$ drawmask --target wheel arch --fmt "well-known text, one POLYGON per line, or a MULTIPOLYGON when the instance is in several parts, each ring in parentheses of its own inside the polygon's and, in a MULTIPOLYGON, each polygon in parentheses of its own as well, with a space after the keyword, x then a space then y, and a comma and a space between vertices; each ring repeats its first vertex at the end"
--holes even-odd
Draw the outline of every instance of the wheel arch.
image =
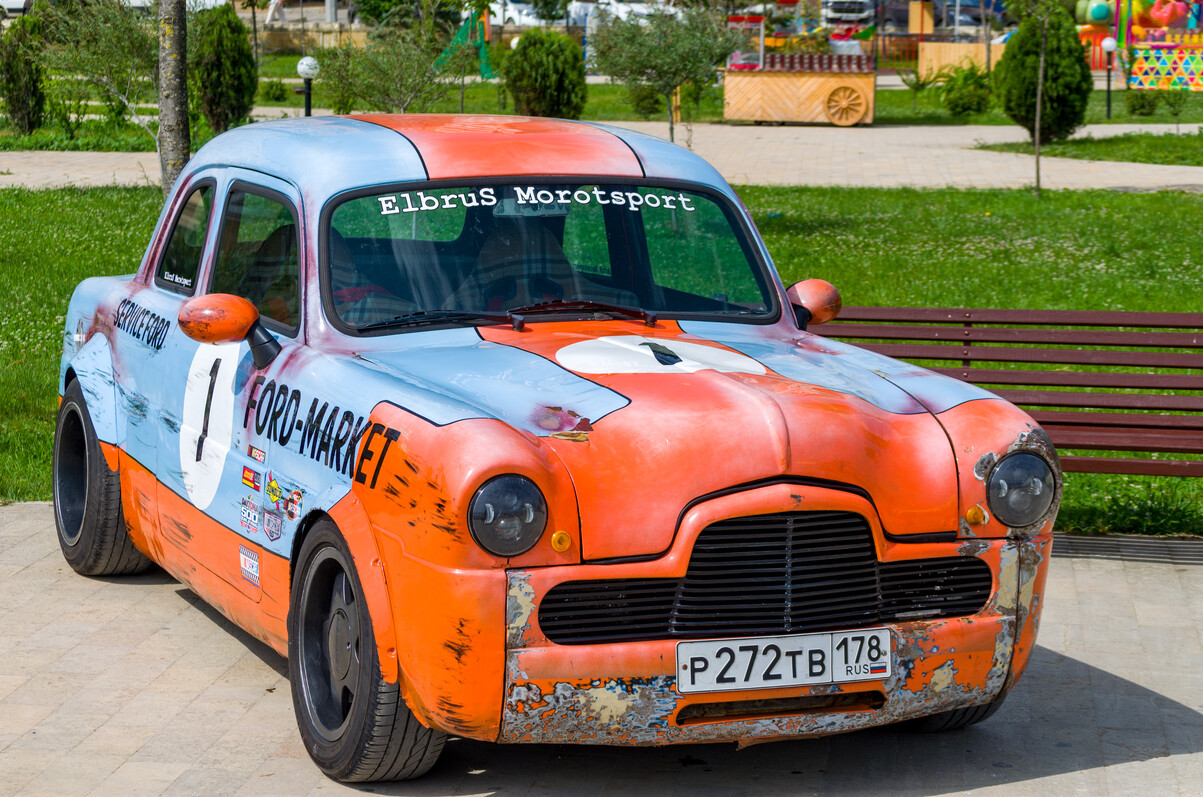
MULTIPOLYGON (((396 633, 385 569, 367 514, 353 494, 349 494, 327 510, 313 509, 303 518, 292 541, 289 564, 289 583, 291 592, 300 551, 307 536, 321 519, 328 519, 336 525, 352 555, 370 617, 383 679, 389 683, 396 683, 399 676, 396 633)), ((289 604, 291 612, 291 595, 289 604)))
POLYGON ((78 351, 64 369, 59 391, 61 397, 72 380, 78 381, 83 393, 88 413, 98 440, 103 444, 118 445, 122 442, 124 429, 116 411, 116 382, 114 377, 113 354, 107 338, 102 335, 94 335, 78 351))

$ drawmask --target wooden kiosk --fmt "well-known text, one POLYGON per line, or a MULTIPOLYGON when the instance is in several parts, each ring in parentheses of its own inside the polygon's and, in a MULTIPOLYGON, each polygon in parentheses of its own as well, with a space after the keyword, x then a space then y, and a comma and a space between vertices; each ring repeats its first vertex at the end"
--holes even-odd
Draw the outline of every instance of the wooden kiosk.
POLYGON ((823 123, 827 122, 840 126, 872 123, 874 116, 875 82, 876 72, 874 57, 865 55, 794 54, 764 53, 764 17, 730 17, 729 25, 747 29, 756 24, 759 28, 759 53, 738 53, 730 59, 724 73, 724 118, 734 120, 823 123))

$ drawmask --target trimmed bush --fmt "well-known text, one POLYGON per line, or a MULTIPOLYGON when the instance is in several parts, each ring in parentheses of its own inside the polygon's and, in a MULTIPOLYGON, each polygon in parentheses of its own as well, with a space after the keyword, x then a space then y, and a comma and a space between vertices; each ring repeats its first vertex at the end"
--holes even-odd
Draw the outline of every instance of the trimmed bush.
POLYGON ((1140 90, 1128 89, 1123 92, 1128 113, 1132 116, 1145 117, 1151 116, 1156 112, 1160 99, 1160 92, 1146 89, 1140 90))
POLYGON ((287 98, 289 93, 288 88, 284 82, 277 79, 265 81, 260 88, 264 99, 273 102, 284 102, 287 98))
POLYGON ((949 70, 939 88, 940 99, 943 106, 952 116, 961 116, 984 113, 989 109, 991 101, 991 82, 989 74, 975 63, 949 70))
POLYGON ((579 119, 585 105, 586 97, 585 67, 581 47, 569 36, 545 30, 535 29, 522 34, 517 47, 506 57, 503 75, 507 89, 514 99, 516 112, 525 115, 579 119))
MULTIPOLYGON (((1048 29, 1041 120, 1041 141, 1045 142, 1068 138, 1084 122, 1087 103, 1093 84, 1091 74, 1078 33, 1067 12, 1058 6, 1050 10, 1048 29)), ((1011 38, 998 65, 998 86, 1004 111, 1015 123, 1025 128, 1034 139, 1038 72, 1042 34, 1041 23, 1035 16, 1029 16, 1021 24, 1018 30, 1011 38)))
POLYGON ((45 117, 46 97, 44 87, 45 73, 39 59, 43 44, 41 21, 34 15, 25 15, 15 19, 0 39, 0 96, 4 101, 12 125, 23 134, 29 134, 41 126, 45 117))
POLYGON ((247 27, 238 17, 231 4, 197 12, 189 37, 189 63, 193 88, 198 94, 199 109, 215 133, 220 133, 246 119, 252 109, 258 84, 257 69, 247 27))

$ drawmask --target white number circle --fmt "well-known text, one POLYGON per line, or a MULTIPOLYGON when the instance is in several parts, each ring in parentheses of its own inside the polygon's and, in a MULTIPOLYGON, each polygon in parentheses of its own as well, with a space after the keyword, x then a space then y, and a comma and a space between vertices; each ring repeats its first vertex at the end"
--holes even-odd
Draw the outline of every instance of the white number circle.
POLYGON ((184 486, 192 503, 201 510, 206 510, 215 497, 232 439, 235 399, 233 387, 241 343, 218 344, 200 344, 190 366, 185 388, 180 431, 180 464, 184 486))

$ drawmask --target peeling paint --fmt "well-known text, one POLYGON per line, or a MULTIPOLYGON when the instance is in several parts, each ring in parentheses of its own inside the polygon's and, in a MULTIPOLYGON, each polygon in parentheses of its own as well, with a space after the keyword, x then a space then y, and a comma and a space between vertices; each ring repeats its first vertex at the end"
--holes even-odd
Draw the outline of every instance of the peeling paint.
POLYGON ((992 451, 986 453, 979 459, 974 468, 974 476, 980 481, 985 481, 997 460, 996 455, 992 451))

